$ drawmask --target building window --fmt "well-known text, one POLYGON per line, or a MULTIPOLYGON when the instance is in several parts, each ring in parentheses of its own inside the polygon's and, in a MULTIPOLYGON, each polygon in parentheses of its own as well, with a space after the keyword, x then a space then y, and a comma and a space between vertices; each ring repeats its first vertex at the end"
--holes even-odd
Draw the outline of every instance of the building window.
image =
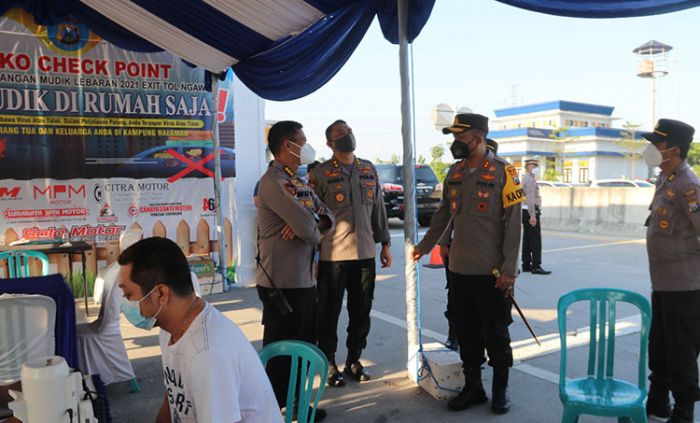
POLYGON ((563 171, 563 182, 567 183, 571 183, 572 181, 572 169, 570 168, 564 168, 563 171))
POLYGON ((589 169, 587 168, 579 168, 578 175, 578 182, 581 183, 585 183, 587 184, 590 180, 589 173, 589 169))

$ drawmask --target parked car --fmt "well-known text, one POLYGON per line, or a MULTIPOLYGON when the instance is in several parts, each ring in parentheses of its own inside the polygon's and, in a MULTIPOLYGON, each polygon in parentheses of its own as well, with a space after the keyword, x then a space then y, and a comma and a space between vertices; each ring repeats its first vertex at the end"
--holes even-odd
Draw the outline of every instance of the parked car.
MULTIPOLYGON (((115 176, 135 178, 168 178, 186 169, 192 170, 183 177, 205 177, 209 176, 168 151, 171 150, 195 164, 215 151, 212 146, 181 145, 164 145, 145 150, 135 155, 117 169, 115 176)), ((233 149, 220 146, 221 170, 223 177, 235 177, 235 153, 233 149)), ((214 173, 214 160, 209 160, 201 166, 214 173)))
POLYGON ((537 186, 540 187, 546 187, 565 188, 572 187, 572 184, 568 183, 552 181, 537 181, 537 186))
POLYGON ((645 187, 643 188, 655 186, 648 182, 641 180, 635 180, 613 179, 602 179, 600 180, 592 181, 589 187, 645 187))
MULTIPOLYGON (((432 169, 427 165, 417 164, 415 170, 416 184, 417 218, 419 225, 424 226, 429 226, 432 215, 437 209, 440 203, 442 194, 442 185, 432 169)), ((384 201, 388 217, 397 217, 404 220, 404 201, 403 170, 401 165, 387 164, 377 164, 376 166, 384 192, 384 201)))

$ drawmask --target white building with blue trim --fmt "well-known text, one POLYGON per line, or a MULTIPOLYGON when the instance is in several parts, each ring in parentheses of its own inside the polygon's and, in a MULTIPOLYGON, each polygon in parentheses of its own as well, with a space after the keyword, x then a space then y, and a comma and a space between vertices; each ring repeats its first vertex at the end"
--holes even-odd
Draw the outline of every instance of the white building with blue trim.
POLYGON ((625 132, 629 134, 633 132, 619 128, 612 128, 613 121, 618 119, 612 116, 614 107, 558 100, 550 102, 517 106, 495 110, 496 119, 491 120, 489 137, 498 142, 499 146, 498 154, 511 162, 521 171, 525 160, 534 157, 539 158, 540 164, 538 171, 540 176, 544 176, 546 170, 555 175, 559 181, 578 184, 600 179, 630 179, 647 178, 649 171, 641 155, 646 143, 639 133, 634 134, 635 142, 631 142, 631 135, 625 139, 625 132))

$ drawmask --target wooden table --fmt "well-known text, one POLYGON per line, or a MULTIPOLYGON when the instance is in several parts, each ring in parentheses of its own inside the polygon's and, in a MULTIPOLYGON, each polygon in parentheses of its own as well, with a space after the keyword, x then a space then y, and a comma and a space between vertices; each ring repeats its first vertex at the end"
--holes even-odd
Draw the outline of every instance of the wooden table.
POLYGON ((84 303, 86 314, 89 317, 88 304, 88 290, 86 272, 86 256, 85 252, 92 249, 91 245, 83 241, 73 241, 68 245, 58 242, 33 242, 11 246, 9 245, 0 245, 0 252, 9 251, 38 251, 48 255, 53 254, 69 254, 69 274, 71 290, 72 290, 72 283, 73 271, 70 259, 70 254, 77 253, 81 254, 83 283, 84 293, 84 303))

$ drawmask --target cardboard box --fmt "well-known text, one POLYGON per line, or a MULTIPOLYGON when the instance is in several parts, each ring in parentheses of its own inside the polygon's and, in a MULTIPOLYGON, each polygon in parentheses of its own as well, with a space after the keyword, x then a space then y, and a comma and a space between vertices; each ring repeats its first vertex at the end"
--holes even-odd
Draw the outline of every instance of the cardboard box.
POLYGON ((426 368, 422 373, 419 386, 436 399, 441 400, 449 399, 456 395, 462 388, 464 384, 464 376, 462 370, 462 364, 459 353, 448 349, 443 345, 439 343, 432 343, 423 345, 425 361, 431 371, 426 368))

